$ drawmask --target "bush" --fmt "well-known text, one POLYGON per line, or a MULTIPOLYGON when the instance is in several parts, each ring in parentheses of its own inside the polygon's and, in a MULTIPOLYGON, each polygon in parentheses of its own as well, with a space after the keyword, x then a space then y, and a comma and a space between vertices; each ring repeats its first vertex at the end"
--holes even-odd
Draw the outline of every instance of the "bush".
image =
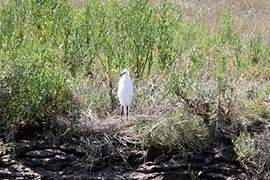
POLYGON ((165 1, 161 3, 161 4, 157 11, 158 11, 157 15, 158 19, 157 27, 158 35, 157 50, 158 48, 158 63, 161 69, 163 70, 169 67, 175 63, 175 61, 177 53, 176 49, 174 45, 175 37, 175 30, 177 26, 177 21, 181 20, 178 16, 174 15, 175 11, 173 10, 172 5, 166 1, 165 1))
POLYGON ((24 1, 9 1, 5 4, 1 10, 1 33, 0 37, 1 43, 1 47, 7 50, 12 50, 12 49, 20 46, 24 46, 25 43, 35 41, 39 42, 42 44, 47 44, 52 47, 56 48, 67 43, 67 38, 70 32, 71 25, 73 13, 70 3, 62 0, 54 1, 44 1, 44 2, 33 0, 26 0, 24 1))
POLYGON ((65 82, 69 75, 66 67, 63 63, 66 56, 66 45, 68 41, 69 30, 73 12, 70 4, 65 1, 47 1, 42 2, 34 0, 28 0, 24 1, 8 1, 1 9, 0 15, 1 17, 0 22, 1 26, 0 31, 0 78, 1 86, 0 99, 1 117, 5 120, 1 122, 7 126, 19 124, 35 123, 39 120, 44 120, 57 114, 69 107, 69 88, 65 82))
POLYGON ((15 56, 10 56, 6 54, 0 58, 3 60, 1 62, 2 68, 0 81, 3 87, 2 92, 6 93, 5 99, 2 99, 1 110, 4 106, 6 110, 4 119, 6 123, 6 125, 22 123, 29 123, 48 118, 68 107, 69 102, 68 98, 69 92, 68 88, 65 83, 67 77, 67 73, 64 69, 64 67, 57 63, 57 53, 46 48, 42 49, 39 47, 35 49, 35 46, 30 46, 31 50, 26 48, 20 50, 18 49, 15 56))
POLYGON ((265 56, 265 50, 266 50, 264 46, 263 41, 260 35, 259 35, 255 37, 250 41, 250 47, 251 61, 252 64, 257 64, 262 61, 264 61, 266 57, 265 56))

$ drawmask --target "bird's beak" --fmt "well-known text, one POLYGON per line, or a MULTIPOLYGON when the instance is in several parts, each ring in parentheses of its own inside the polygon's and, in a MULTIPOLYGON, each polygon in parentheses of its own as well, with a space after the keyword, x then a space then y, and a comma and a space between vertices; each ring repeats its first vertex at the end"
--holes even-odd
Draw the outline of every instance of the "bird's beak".
POLYGON ((124 72, 120 74, 120 76, 124 75, 126 72, 124 72))

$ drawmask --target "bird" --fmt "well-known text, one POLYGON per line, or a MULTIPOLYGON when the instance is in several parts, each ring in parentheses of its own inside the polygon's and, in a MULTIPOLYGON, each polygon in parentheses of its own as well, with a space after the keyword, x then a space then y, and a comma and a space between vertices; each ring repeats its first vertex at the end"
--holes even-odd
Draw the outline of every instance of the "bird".
POLYGON ((126 113, 126 115, 128 119, 129 109, 130 105, 131 105, 133 94, 133 85, 132 80, 130 76, 129 71, 125 69, 125 71, 124 69, 120 75, 120 79, 119 81, 117 94, 121 105, 121 116, 125 115, 126 113), (125 114, 124 113, 125 111, 125 114))

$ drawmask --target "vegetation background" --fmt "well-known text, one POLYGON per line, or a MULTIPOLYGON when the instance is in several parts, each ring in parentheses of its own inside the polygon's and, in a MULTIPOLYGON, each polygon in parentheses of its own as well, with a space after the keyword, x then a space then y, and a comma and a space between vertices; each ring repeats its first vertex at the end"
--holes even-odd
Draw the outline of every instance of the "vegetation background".
POLYGON ((0 14, 0 90, 1 131, 14 137, 21 128, 51 124, 60 134, 69 128, 75 133, 112 125, 112 118, 114 124, 121 125, 116 92, 119 71, 125 68, 130 69, 135 86, 135 96, 132 108, 132 135, 138 139, 142 148, 147 149, 153 146, 160 146, 175 150, 184 154, 201 150, 209 146, 222 141, 219 137, 226 137, 231 141, 238 160, 246 170, 258 175, 269 169, 269 152, 270 140, 267 136, 268 130, 263 131, 264 136, 247 130, 256 123, 268 125, 270 116, 270 43, 270 29, 268 21, 270 17, 270 4, 267 0, 241 1, 226 0, 214 1, 149 1, 145 0, 107 1, 92 0, 84 1, 75 0, 68 2, 64 0, 50 1, 39 1, 35 0, 13 1, 1 1, 0 14))

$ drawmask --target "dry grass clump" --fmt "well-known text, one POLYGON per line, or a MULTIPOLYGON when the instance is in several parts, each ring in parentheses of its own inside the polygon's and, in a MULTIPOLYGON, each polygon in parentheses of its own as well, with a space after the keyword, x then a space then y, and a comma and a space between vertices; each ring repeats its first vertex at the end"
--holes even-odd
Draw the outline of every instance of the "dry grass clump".
POLYGON ((245 81, 239 81, 237 85, 236 84, 235 95, 235 106, 234 110, 235 114, 239 117, 241 117, 247 120, 257 119, 258 120, 269 120, 269 112, 270 114, 269 105, 269 93, 270 95, 269 86, 269 82, 265 81, 260 82, 258 81, 249 81, 243 80, 245 81))
POLYGON ((192 115, 184 110, 179 112, 172 115, 154 120, 143 121, 136 124, 137 131, 141 136, 143 143, 145 147, 156 146, 161 146, 166 147, 170 149, 177 149, 183 152, 187 152, 188 151, 193 150, 197 151, 204 147, 208 142, 207 140, 208 138, 207 129, 203 123, 202 118, 192 115))
POLYGON ((79 105, 81 110, 84 111, 93 111, 94 114, 97 114, 102 118, 106 117, 108 112, 110 112, 111 104, 110 100, 110 96, 109 96, 106 83, 101 79, 98 77, 94 78, 96 79, 91 78, 87 79, 81 78, 77 78, 72 81, 70 81, 70 85, 72 90, 74 99, 78 102, 77 104, 79 105))
POLYGON ((195 0, 182 0, 179 2, 175 0, 176 4, 181 4, 182 10, 185 17, 190 20, 193 21, 199 18, 203 20, 207 25, 211 31, 217 33, 220 29, 220 20, 224 11, 228 11, 232 12, 234 17, 235 17, 235 21, 234 26, 237 31, 244 34, 245 39, 251 39, 257 34, 262 34, 265 40, 270 41, 269 31, 270 27, 268 21, 270 17, 269 13, 270 11, 270 5, 269 1, 265 0, 251 0, 247 1, 221 0, 217 1, 207 0, 203 1, 195 0))
POLYGON ((166 88, 166 84, 169 79, 170 74, 168 72, 167 74, 159 75, 152 75, 144 80, 142 80, 135 82, 134 93, 134 100, 131 107, 134 114, 153 115, 157 115, 157 116, 165 114, 172 112, 174 112, 177 107, 175 100, 175 96, 174 98, 171 94, 169 94, 166 88))

